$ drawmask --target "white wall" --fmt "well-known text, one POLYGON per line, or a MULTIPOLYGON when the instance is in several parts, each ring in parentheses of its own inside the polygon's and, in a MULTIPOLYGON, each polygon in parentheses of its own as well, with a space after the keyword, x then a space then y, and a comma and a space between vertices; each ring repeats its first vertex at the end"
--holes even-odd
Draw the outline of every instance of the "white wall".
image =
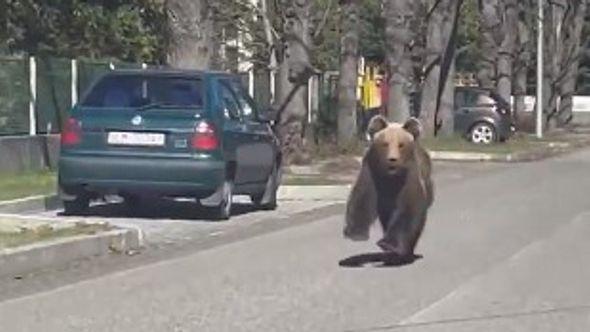
MULTIPOLYGON (((590 96, 573 96, 573 112, 578 113, 590 113, 590 96)), ((526 106, 525 111, 530 112, 534 110, 535 96, 525 96, 525 103, 526 106)), ((513 96, 511 102, 514 103, 514 98, 513 96)))

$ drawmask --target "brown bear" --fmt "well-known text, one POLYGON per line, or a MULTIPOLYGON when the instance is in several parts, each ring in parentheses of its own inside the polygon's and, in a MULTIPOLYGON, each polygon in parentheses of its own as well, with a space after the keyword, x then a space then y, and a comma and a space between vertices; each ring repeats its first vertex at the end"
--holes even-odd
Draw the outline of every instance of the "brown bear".
POLYGON ((427 212, 433 201, 433 184, 431 178, 431 162, 428 152, 420 145, 421 124, 416 118, 410 118, 405 124, 391 123, 381 116, 376 116, 371 119, 367 129, 371 141, 363 159, 360 172, 348 198, 344 231, 344 237, 357 241, 368 240, 370 227, 377 217, 380 221, 384 235, 376 244, 392 259, 413 260, 415 247, 423 229, 427 216, 427 212))

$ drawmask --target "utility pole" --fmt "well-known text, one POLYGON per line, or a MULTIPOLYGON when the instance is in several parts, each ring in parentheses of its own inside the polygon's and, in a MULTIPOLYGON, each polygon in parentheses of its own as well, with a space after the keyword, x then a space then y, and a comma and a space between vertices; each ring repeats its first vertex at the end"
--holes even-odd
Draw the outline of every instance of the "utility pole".
POLYGON ((543 31, 543 23, 544 19, 543 4, 543 0, 538 0, 538 11, 537 52, 537 80, 536 109, 536 135, 540 140, 543 136, 543 98, 543 31))

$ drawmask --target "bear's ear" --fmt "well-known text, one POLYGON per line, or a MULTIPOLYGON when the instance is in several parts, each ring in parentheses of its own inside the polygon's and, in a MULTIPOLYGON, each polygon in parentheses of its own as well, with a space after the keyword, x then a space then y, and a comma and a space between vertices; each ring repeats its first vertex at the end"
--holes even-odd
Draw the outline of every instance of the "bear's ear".
POLYGON ((422 130, 422 126, 420 122, 417 118, 413 117, 410 117, 403 126, 404 129, 413 135, 415 139, 419 138, 421 135, 422 130))
POLYGON ((381 115, 377 115, 373 117, 372 117, 367 127, 367 132, 370 138, 373 139, 373 136, 378 132, 382 130, 388 126, 388 122, 386 118, 381 115))

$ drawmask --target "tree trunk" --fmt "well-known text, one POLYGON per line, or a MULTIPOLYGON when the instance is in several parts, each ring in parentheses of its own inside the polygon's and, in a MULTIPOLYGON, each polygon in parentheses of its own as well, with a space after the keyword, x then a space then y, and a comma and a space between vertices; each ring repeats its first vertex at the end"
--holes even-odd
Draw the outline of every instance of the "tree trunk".
POLYGON ((168 63, 177 68, 190 69, 203 69, 210 68, 211 64, 211 60, 214 52, 213 42, 213 24, 212 13, 207 0, 168 0, 166 3, 166 8, 169 18, 170 25, 171 45, 168 55, 168 63))
POLYGON ((303 86, 289 80, 289 65, 287 61, 283 61, 279 66, 277 78, 277 100, 281 106, 278 122, 278 133, 281 143, 283 159, 286 164, 295 164, 307 162, 308 157, 305 151, 303 137, 303 123, 306 113, 305 90, 303 86))
POLYGON ((359 42, 358 27, 359 22, 358 17, 359 13, 358 0, 341 0, 342 12, 342 21, 341 54, 338 93, 338 144, 345 144, 351 141, 355 138, 356 130, 356 101, 358 77, 358 46, 359 42))
POLYGON ((425 136, 437 135, 439 132, 444 135, 452 135, 454 127, 453 115, 454 101, 454 74, 456 26, 462 0, 429 1, 429 8, 434 8, 428 21, 426 44, 426 70, 422 93, 420 117, 422 121, 425 136))
POLYGON ((499 18, 498 0, 479 0, 480 27, 482 56, 479 70, 477 74, 477 78, 481 87, 488 89, 495 89, 497 59, 498 51, 498 36, 502 23, 500 17, 499 18))
POLYGON ((536 23, 531 18, 530 12, 534 11, 534 7, 530 1, 522 1, 518 3, 517 39, 515 60, 513 68, 513 77, 514 83, 512 87, 512 92, 515 98, 514 100, 513 115, 514 121, 517 127, 520 125, 520 118, 526 108, 525 101, 525 97, 527 93, 527 80, 528 72, 531 60, 531 49, 535 43, 531 43, 532 26, 536 23))
POLYGON ((278 132, 281 140, 284 159, 286 163, 297 163, 306 162, 309 157, 305 151, 303 138, 304 130, 303 122, 307 113, 306 93, 304 87, 310 77, 315 72, 311 63, 310 52, 312 47, 311 34, 311 24, 310 20, 311 14, 312 0, 301 0, 291 1, 283 0, 282 5, 285 11, 284 32, 284 43, 283 58, 280 65, 277 96, 278 103, 282 108, 279 112, 278 132))
POLYGON ((573 117, 573 97, 575 93, 576 87, 576 83, 578 72, 579 62, 576 60, 568 69, 567 75, 564 79, 561 91, 561 98, 559 106, 559 110, 556 119, 556 123, 558 127, 562 127, 568 124, 572 121, 573 117))
MULTIPOLYGON (((277 50, 276 48, 277 46, 272 31, 272 25, 270 19, 270 13, 268 4, 268 0, 260 0, 265 36, 266 41, 269 48, 269 66, 270 84, 274 91, 276 91, 276 74, 278 70, 277 50)), ((275 102, 276 98, 275 94, 271 92, 270 100, 271 104, 275 102)))
POLYGON ((441 101, 439 111, 437 117, 437 121, 439 128, 436 134, 437 136, 441 136, 448 137, 454 135, 454 98, 455 86, 454 82, 455 74, 455 58, 453 57, 451 65, 448 72, 447 81, 444 88, 443 93, 441 97, 441 101))
POLYGON ((545 124, 548 131, 556 127, 556 117, 558 109, 558 98, 560 94, 560 74, 565 67, 562 62, 563 47, 562 36, 562 31, 564 20, 564 15, 568 5, 567 2, 573 0, 555 0, 550 2, 545 21, 544 37, 546 41, 544 45, 544 62, 545 80, 543 88, 544 97, 543 98, 543 109, 546 116, 545 124))
POLYGON ((518 127, 520 117, 526 109, 525 99, 526 95, 527 83, 527 73, 528 67, 521 65, 515 73, 514 78, 513 93, 515 97, 514 101, 513 114, 513 119, 518 127))
POLYGON ((502 39, 498 53, 497 66, 497 74, 496 91, 504 100, 510 103, 512 92, 513 67, 518 27, 517 22, 517 0, 503 0, 500 9, 503 15, 502 34, 502 39))
MULTIPOLYGON (((426 68, 425 79, 422 88, 420 107, 420 117, 423 128, 423 134, 427 137, 433 136, 435 131, 435 117, 438 101, 439 88, 441 73, 441 65, 443 54, 443 50, 447 43, 448 38, 445 35, 445 30, 443 26, 444 14, 442 8, 447 6, 448 0, 443 0, 432 13, 428 22, 426 42, 426 68)), ((429 1, 429 7, 432 7, 436 1, 429 1)))
POLYGON ((581 54, 581 39, 585 16, 587 9, 587 4, 586 0, 573 0, 564 22, 566 26, 564 27, 566 37, 564 41, 564 52, 562 58, 562 63, 567 67, 564 69, 560 92, 561 98, 558 112, 556 116, 556 123, 559 127, 569 124, 573 118, 573 97, 575 93, 578 75, 578 71, 581 54))
POLYGON ((393 1, 387 0, 383 0, 383 14, 385 21, 385 38, 386 60, 388 69, 389 85, 388 103, 387 107, 390 120, 402 123, 410 116, 409 97, 412 87, 412 61, 410 57, 411 48, 415 38, 414 33, 411 28, 411 21, 413 14, 413 5, 415 0, 399 0, 393 1))

